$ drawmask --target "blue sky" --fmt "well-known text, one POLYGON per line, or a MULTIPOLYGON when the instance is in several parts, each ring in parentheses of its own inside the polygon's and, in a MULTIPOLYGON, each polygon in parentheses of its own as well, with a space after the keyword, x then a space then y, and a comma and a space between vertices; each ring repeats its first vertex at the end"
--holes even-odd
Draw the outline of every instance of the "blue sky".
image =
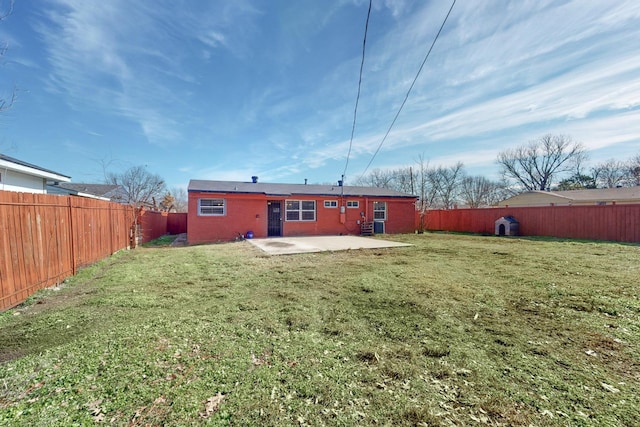
MULTIPOLYGON (((170 187, 186 185, 190 179, 247 180, 257 174, 262 182, 325 183, 340 180, 349 147, 368 0, 138 0, 17 0, 13 14, 0 23, 0 39, 9 45, 0 65, 0 92, 6 96, 14 86, 19 96, 12 109, 0 115, 0 152, 71 176, 74 182, 101 182, 104 166, 114 173, 139 164, 164 177, 170 187)), ((421 155, 434 166, 463 162, 467 172, 498 179, 497 153, 549 133, 565 134, 586 145, 592 164, 612 158, 623 161, 640 152, 640 4, 637 0, 511 1, 458 0, 397 122, 369 169, 413 165, 421 155)), ((370 19, 357 122, 346 178, 347 184, 362 174, 394 117, 451 3, 444 1, 374 0, 370 19)))

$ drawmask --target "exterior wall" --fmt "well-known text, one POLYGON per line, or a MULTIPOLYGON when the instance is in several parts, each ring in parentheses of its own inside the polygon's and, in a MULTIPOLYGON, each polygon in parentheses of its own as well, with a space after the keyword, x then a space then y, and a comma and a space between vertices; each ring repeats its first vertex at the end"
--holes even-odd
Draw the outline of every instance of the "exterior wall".
POLYGON ((190 192, 188 204, 187 233, 187 241, 191 244, 226 241, 234 240, 240 234, 244 234, 248 231, 253 231, 255 237, 267 237, 267 200, 277 200, 277 198, 268 198, 263 195, 245 195, 190 192), (199 216, 198 198, 222 198, 226 200, 226 211, 224 216, 199 216))
POLYGON ((24 192, 40 194, 46 193, 46 181, 42 178, 11 170, 0 169, 0 190, 9 191, 24 192))
POLYGON ((388 214, 388 219, 385 224, 385 233, 391 234, 406 233, 413 233, 417 228, 416 217, 415 200, 401 200, 395 199, 387 202, 388 214))
POLYGON ((561 238, 603 240, 640 243, 640 204, 617 204, 601 206, 564 206, 518 207, 470 209, 436 210, 428 211, 425 220, 426 230, 439 231, 468 232, 486 234, 495 234, 495 221, 504 216, 513 216, 519 223, 519 236, 547 236, 561 238))
POLYGON ((266 238, 268 234, 267 201, 278 201, 282 202, 282 236, 336 235, 343 234, 360 235, 360 221, 373 221, 373 201, 387 201, 387 218, 385 228, 385 233, 400 233, 413 232, 415 228, 415 199, 348 197, 329 197, 303 196, 278 197, 256 194, 222 194, 198 192, 190 192, 188 211, 188 243, 192 244, 234 240, 240 235, 252 231, 255 238, 266 238), (285 221, 286 213, 285 206, 286 200, 316 200, 316 221, 285 221), (226 212, 224 216, 199 216, 198 198, 224 198, 226 202, 226 212), (324 207, 325 200, 337 200, 338 207, 324 207), (359 208, 346 207, 346 201, 358 201, 359 208), (344 204, 345 208, 342 215, 340 206, 344 204))

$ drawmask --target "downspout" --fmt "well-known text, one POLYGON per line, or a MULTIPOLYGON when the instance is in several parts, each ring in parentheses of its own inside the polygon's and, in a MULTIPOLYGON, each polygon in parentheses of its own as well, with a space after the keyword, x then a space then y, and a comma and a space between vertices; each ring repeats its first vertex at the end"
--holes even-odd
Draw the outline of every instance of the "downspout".
POLYGON ((368 214, 369 202, 369 198, 367 197, 365 197, 365 209, 364 213, 365 215, 364 219, 366 222, 370 222, 368 220, 369 217, 368 214))

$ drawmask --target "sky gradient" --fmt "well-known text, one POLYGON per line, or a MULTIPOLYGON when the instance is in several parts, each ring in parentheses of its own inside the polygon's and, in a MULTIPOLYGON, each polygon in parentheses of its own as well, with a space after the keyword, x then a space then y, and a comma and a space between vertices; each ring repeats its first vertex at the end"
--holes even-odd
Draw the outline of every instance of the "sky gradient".
MULTIPOLYGON (((12 14, 0 23, 0 38, 8 47, 0 66, 0 92, 5 98, 15 86, 18 98, 10 110, 0 114, 0 152, 72 177, 73 182, 102 182, 105 171, 117 172, 138 164, 164 177, 170 187, 186 187, 189 179, 248 180, 255 174, 264 182, 321 183, 336 182, 344 170, 353 121, 368 0, 191 0, 177 1, 17 0, 12 14)), ((588 148, 592 164, 614 158, 622 161, 640 153, 640 3, 636 1, 492 1, 458 0, 401 114, 369 170, 412 165, 421 156, 435 166, 464 162, 466 173, 498 179, 497 153, 549 133, 568 135, 588 148)), ((356 127, 346 178, 347 185, 362 174, 399 108, 451 4, 443 1, 374 0, 370 18, 356 127)))

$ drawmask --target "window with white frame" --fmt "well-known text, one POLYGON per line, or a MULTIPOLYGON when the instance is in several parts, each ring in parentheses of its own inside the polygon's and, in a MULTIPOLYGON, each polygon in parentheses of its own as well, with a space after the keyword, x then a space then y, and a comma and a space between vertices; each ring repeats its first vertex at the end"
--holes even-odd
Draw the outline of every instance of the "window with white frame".
POLYGON ((285 204, 286 206, 286 221, 316 221, 316 204, 315 200, 287 200, 285 204))
POLYGON ((222 216, 226 214, 226 203, 225 199, 198 199, 198 211, 200 216, 222 216))
POLYGON ((324 207, 327 208, 337 208, 337 204, 338 205, 336 200, 325 200, 324 203, 324 207))
POLYGON ((348 200, 346 203, 347 208, 359 208, 359 201, 357 200, 348 200))
POLYGON ((373 202, 373 208, 374 220, 386 220, 387 218, 387 206, 386 202, 373 202))

